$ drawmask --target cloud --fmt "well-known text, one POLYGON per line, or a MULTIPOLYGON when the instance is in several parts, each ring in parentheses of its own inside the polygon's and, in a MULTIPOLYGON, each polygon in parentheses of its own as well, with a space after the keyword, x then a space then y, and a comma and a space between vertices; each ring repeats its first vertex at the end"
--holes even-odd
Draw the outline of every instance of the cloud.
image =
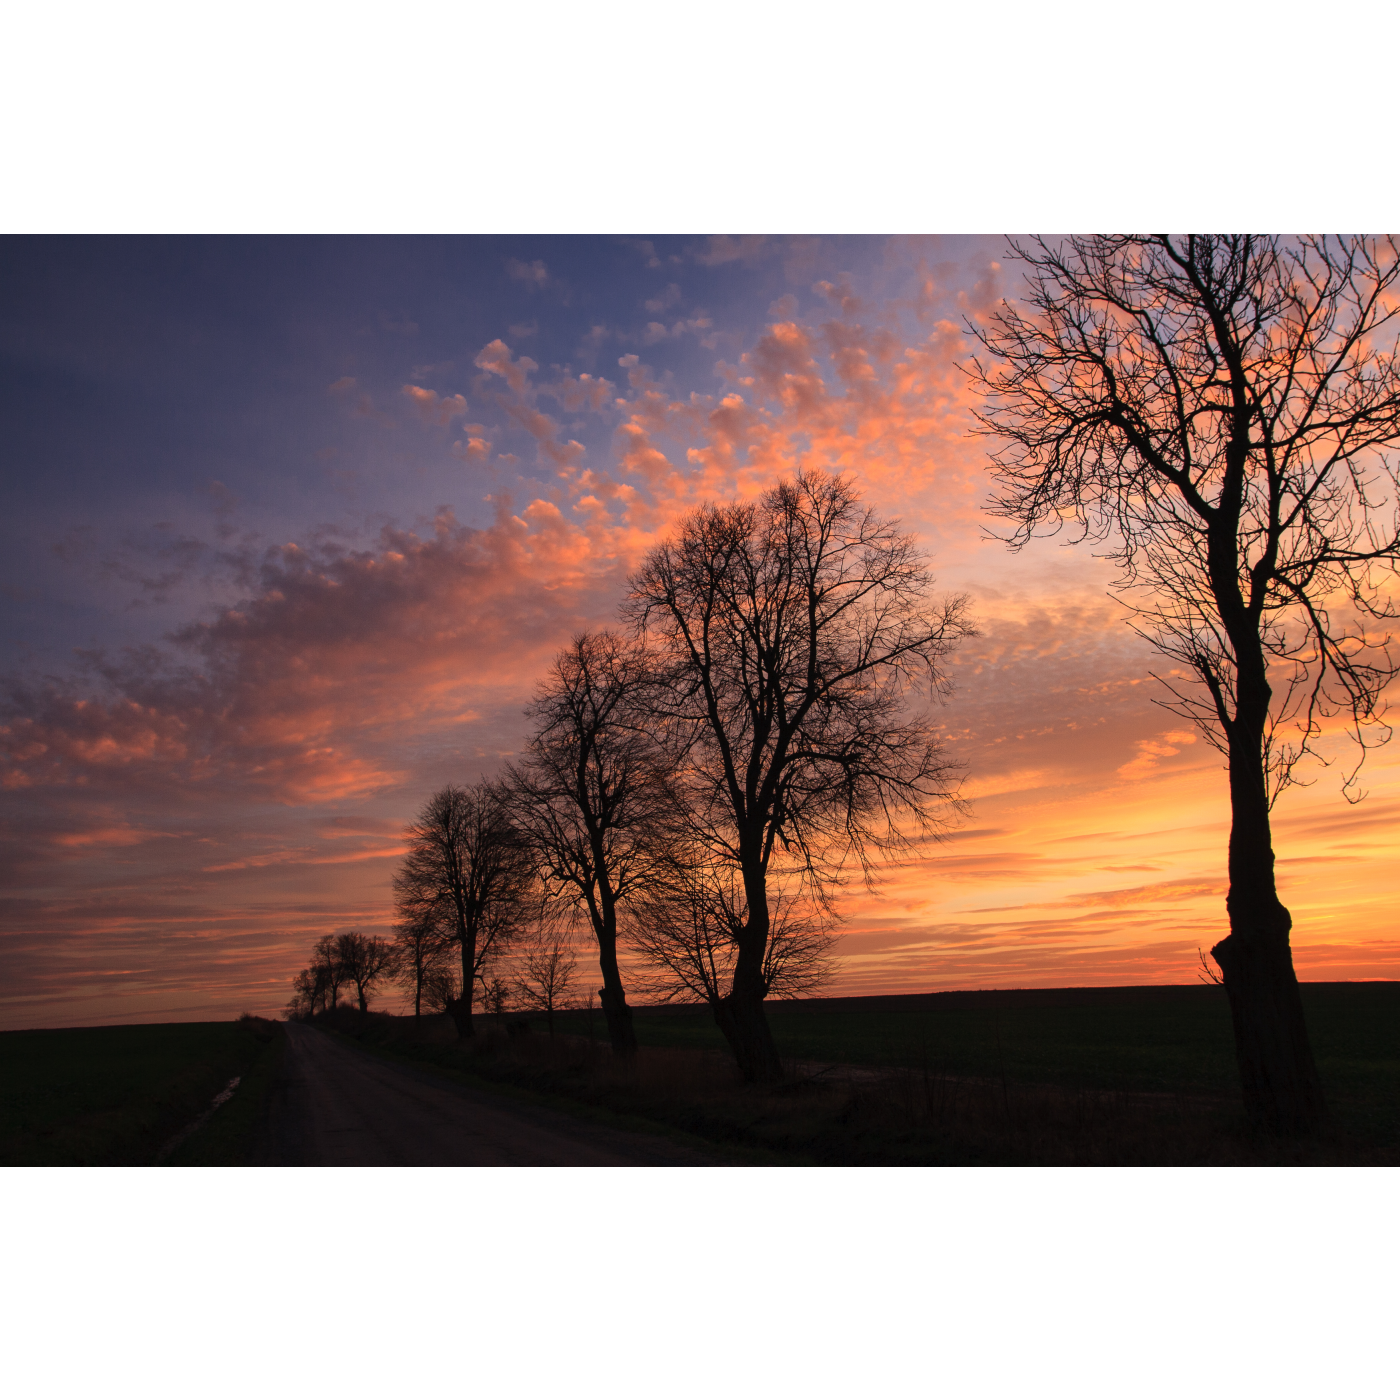
POLYGON ((584 373, 548 387, 545 391, 553 397, 566 412, 575 413, 587 411, 596 412, 613 405, 618 387, 607 379, 584 373))
POLYGON ((1148 777, 1158 771, 1163 760, 1179 754, 1184 747, 1194 744, 1199 736, 1194 730, 1177 728, 1152 738, 1139 740, 1136 745, 1137 753, 1133 760, 1121 766, 1117 771, 1119 777, 1128 780, 1137 780, 1148 777))
POLYGON ((442 399, 435 391, 405 383, 401 391, 425 421, 438 426, 447 426, 454 418, 466 416, 468 410, 467 402, 460 393, 442 399))
POLYGON ((697 317, 676 321, 669 327, 662 323, 653 321, 649 323, 643 333, 643 343, 649 345, 668 339, 677 339, 686 334, 698 334, 713 328, 713 321, 703 313, 697 317))
POLYGON ((526 282, 533 288, 543 288, 550 280, 546 266, 541 260, 534 260, 528 264, 512 257, 506 263, 506 271, 512 279, 526 282))
POLYGON ((491 441, 482 436, 469 436, 465 439, 455 441, 453 445, 454 454, 467 461, 476 462, 485 462, 489 457, 492 446, 491 441))
POLYGON ((473 362, 475 366, 505 379, 510 388, 517 394, 524 395, 528 388, 528 376, 539 368, 535 361, 524 355, 515 360, 508 345, 499 338, 489 343, 476 357, 473 362))
POLYGON ((695 261, 703 266, 714 267, 737 261, 750 265, 772 250, 769 238, 762 235, 746 235, 739 237, 727 235, 709 236, 704 250, 694 253, 695 261))
POLYGON ((644 303, 644 308, 654 314, 662 313, 681 300, 681 292, 679 286, 672 282, 658 295, 648 299, 644 303))
POLYGON ((623 245, 632 248, 642 256, 648 268, 658 268, 663 265, 651 240, 631 239, 623 238, 621 241, 623 245))
POLYGON ((451 360, 442 361, 414 366, 411 371, 412 378, 416 380, 432 377, 436 375, 449 373, 455 369, 455 361, 451 360))

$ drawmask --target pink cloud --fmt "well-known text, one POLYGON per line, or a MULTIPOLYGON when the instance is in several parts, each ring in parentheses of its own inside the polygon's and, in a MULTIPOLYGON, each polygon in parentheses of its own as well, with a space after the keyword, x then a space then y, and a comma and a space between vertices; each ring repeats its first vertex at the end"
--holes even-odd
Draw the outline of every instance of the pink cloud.
POLYGON ((523 395, 528 388, 528 375, 538 369, 538 365, 526 355, 514 360, 508 346, 499 338, 488 344, 477 356, 473 362, 477 367, 504 378, 509 386, 516 394, 523 395))
POLYGON ((406 383, 401 391, 425 421, 438 426, 447 426, 454 418, 467 416, 468 408, 466 400, 460 393, 447 397, 440 397, 435 391, 406 383))

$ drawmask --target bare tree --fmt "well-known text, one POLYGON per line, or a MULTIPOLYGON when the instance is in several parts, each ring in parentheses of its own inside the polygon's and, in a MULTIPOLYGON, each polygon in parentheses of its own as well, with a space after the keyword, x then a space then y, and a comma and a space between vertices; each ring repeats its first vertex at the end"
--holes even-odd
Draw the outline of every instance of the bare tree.
POLYGON ((544 926, 536 940, 524 946, 514 987, 525 1006, 546 1012, 549 1035, 554 1035, 553 1015, 556 1009, 562 1006, 575 976, 577 960, 566 929, 557 925, 544 926))
POLYGON ((315 943, 310 971, 322 993, 323 1009, 335 1009, 338 1005, 338 999, 341 989, 349 979, 337 953, 334 935, 325 935, 315 943), (328 1002, 328 1008, 323 1004, 328 1002))
POLYGON ((347 980, 355 984, 360 1012, 367 1012, 369 995, 377 984, 394 976, 398 970, 398 954, 395 946, 386 940, 354 932, 348 932, 336 936, 334 944, 334 955, 347 980))
POLYGON ((714 1012, 746 1078, 777 1078, 782 1069, 763 1010, 772 923, 768 883, 775 859, 799 872, 809 896, 820 901, 852 859, 870 876, 875 855, 936 834, 956 802, 956 773, 940 747, 931 719, 908 706, 912 688, 922 683, 932 695, 947 689, 941 662, 970 630, 963 597, 930 602, 931 576, 911 537, 862 506, 849 480, 811 470, 775 487, 754 503, 702 507, 683 522, 678 536, 654 549, 632 581, 625 614, 657 653, 661 682, 648 691, 652 719, 669 743, 690 828, 708 863, 735 871, 743 888, 743 925, 734 930, 735 957, 730 985, 714 1012))
POLYGON ((323 969, 313 966, 299 972, 293 982, 293 996, 287 1007, 288 1016, 297 1020, 309 1020, 317 1013, 326 1009, 328 988, 323 969))
POLYGON ((483 988, 483 1005, 496 1019, 498 1023, 509 1006, 511 986, 507 980, 498 975, 493 975, 483 988))
POLYGON ((474 1034, 472 1014, 475 986, 488 962, 513 940, 522 922, 523 904, 532 879, 525 845, 510 820, 497 791, 484 782, 469 788, 446 786, 431 797, 408 830, 409 850, 393 883, 400 908, 439 909, 447 922, 461 965, 460 995, 447 1006, 462 1037, 474 1034))
POLYGON ((447 1013, 460 999, 461 987, 459 979, 450 966, 443 964, 432 967, 424 973, 421 985, 421 1002, 434 1014, 447 1013))
POLYGON ((676 825, 674 805, 655 744, 637 700, 649 681, 643 653, 609 632, 580 635, 557 656, 528 713, 536 724, 523 762, 508 769, 505 789, 516 823, 530 843, 532 859, 547 902, 571 911, 585 911, 598 948, 603 984, 601 997, 614 1053, 625 1056, 635 1053, 636 1041, 617 958, 619 908, 649 879, 676 825))
POLYGON ((446 902, 438 897, 425 902, 403 891, 397 901, 400 918, 394 929, 394 940, 398 955, 398 975, 404 985, 412 988, 415 1019, 421 1015, 425 978, 452 956, 454 945, 454 922, 446 902))
MULTIPOLYGON (((633 904, 628 921, 628 941, 642 956, 653 973, 639 988, 647 997, 662 1001, 699 999, 718 1011, 733 982, 740 937, 749 922, 742 880, 734 866, 717 866, 693 849, 687 859, 683 847, 665 870, 633 904)), ((830 954, 835 939, 826 931, 827 918, 819 903, 799 893, 795 896, 769 876, 770 926, 762 971, 766 997, 798 997, 815 995, 833 975, 830 954)))
POLYGON ((1387 625, 1397 616, 1389 587, 1400 550, 1397 475, 1381 451, 1400 442, 1400 368, 1394 340, 1400 260, 1394 240, 1159 235, 1073 238, 1063 245, 1013 245, 1030 281, 1025 312, 1009 304, 977 336, 994 357, 975 370, 991 399, 982 423, 1009 443, 994 459, 1000 487, 994 509, 1015 524, 1012 546, 1068 524, 1119 564, 1121 597, 1136 610, 1138 629, 1178 666, 1166 677, 1169 707, 1191 718, 1226 756, 1232 809, 1227 936, 1212 949, 1229 995, 1245 1104, 1252 1114, 1280 1129, 1307 1130, 1324 1121, 1326 1109, 1305 1026, 1290 950, 1291 916, 1277 896, 1269 811, 1330 715, 1345 714, 1361 750, 1386 738, 1380 694, 1397 669, 1387 625))

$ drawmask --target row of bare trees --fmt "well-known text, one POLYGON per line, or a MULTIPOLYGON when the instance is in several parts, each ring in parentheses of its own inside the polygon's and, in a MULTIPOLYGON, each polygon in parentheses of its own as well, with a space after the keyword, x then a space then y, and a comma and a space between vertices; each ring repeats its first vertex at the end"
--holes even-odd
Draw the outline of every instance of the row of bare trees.
MULTIPOLYGON (((1167 706, 1191 719, 1222 752, 1230 779, 1229 934, 1212 949, 1230 999, 1245 1106, 1263 1123, 1286 1130, 1313 1130, 1327 1119, 1290 952, 1291 916, 1277 894, 1270 812, 1338 716, 1364 753, 1389 738, 1382 693, 1400 667, 1393 641, 1400 539, 1400 471, 1387 453, 1400 445, 1400 247, 1394 239, 1147 235, 1086 237, 1011 246, 1026 273, 1027 295, 970 328, 986 352, 971 370, 986 399, 981 426, 1004 443, 992 462, 1012 546, 1068 527, 1119 564, 1119 595, 1169 663, 1167 706)), ((466 1034, 481 969, 529 917, 592 930, 612 1044, 623 1055, 635 1045, 617 951, 629 943, 652 971, 652 993, 704 997, 749 1079, 779 1073, 763 999, 818 978, 836 889, 848 875, 936 833, 957 805, 955 774, 915 693, 939 694, 949 651, 971 633, 962 598, 930 601, 928 569, 909 537, 862 506, 847 479, 809 471, 749 502, 700 508, 634 574, 622 612, 630 633, 583 635, 563 653, 535 699, 530 746, 498 783, 440 791, 421 813, 398 885, 401 941, 445 939, 461 960, 454 1014, 466 1034)))
MULTIPOLYGON (((295 1019, 307 1019, 338 1008, 343 991, 349 1006, 352 987, 361 1012, 368 1011, 371 996, 387 982, 397 983, 411 993, 415 1014, 446 1012, 461 1000, 461 983, 452 964, 453 943, 440 928, 431 928, 426 938, 421 924, 399 923, 392 941, 353 932, 325 936, 316 942, 310 964, 295 976, 288 1012, 295 1019)), ((487 1010, 498 1015, 515 1006, 545 1012, 553 1031, 553 1013, 565 1006, 575 978, 578 959, 566 930, 546 926, 524 940, 495 945, 498 953, 511 953, 509 962, 482 963, 490 970, 478 974, 482 1003, 487 1010)))
POLYGON ((836 890, 853 871, 870 877, 877 859, 937 834, 958 805, 955 769, 944 754, 927 703, 947 687, 942 662, 970 629, 963 598, 930 599, 930 573, 912 538, 862 505, 848 479, 808 471, 747 503, 705 506, 684 520, 677 535, 654 549, 631 581, 623 615, 631 630, 579 635, 557 658, 529 710, 533 730, 520 759, 496 781, 440 789, 409 828, 410 849, 395 880, 399 943, 417 986, 450 953, 459 989, 448 1005, 462 1036, 471 1036, 473 1003, 491 963, 528 936, 535 947, 528 983, 539 992, 560 968, 561 938, 585 930, 597 950, 602 1006, 614 1052, 627 1057, 637 1046, 618 952, 630 947, 640 968, 632 987, 650 1000, 684 997, 707 1001, 746 1078, 773 1079, 781 1069, 762 1003, 771 995, 810 993, 825 977, 836 890))
POLYGON ((370 997, 375 987, 398 974, 398 950, 388 941, 351 931, 323 937, 316 943, 309 966, 296 975, 293 986, 293 998, 287 1010, 295 1017, 304 1018, 337 1008, 342 990, 353 987, 361 1011, 367 1010, 370 997))

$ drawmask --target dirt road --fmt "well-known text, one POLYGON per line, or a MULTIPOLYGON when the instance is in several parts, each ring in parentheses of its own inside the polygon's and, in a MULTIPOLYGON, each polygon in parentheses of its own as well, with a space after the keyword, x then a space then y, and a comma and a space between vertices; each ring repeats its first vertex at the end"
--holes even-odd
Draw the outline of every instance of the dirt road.
POLYGON ((466 1088, 414 1067, 388 1063, 299 1023, 287 1023, 283 1071, 271 1094, 266 1127, 256 1159, 258 1165, 357 1166, 611 1166, 720 1165, 718 1161, 663 1138, 600 1127, 545 1108, 522 1105, 484 1091, 466 1088))

